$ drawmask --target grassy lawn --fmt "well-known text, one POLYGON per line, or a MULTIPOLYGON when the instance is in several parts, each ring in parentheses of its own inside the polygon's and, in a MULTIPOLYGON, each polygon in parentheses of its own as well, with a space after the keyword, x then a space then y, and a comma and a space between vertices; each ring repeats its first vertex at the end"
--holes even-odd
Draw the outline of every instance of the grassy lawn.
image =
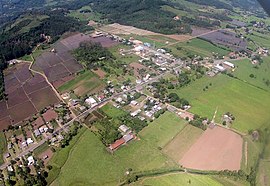
POLYGON ((3 158, 3 154, 6 152, 7 148, 6 150, 7 147, 6 140, 4 132, 0 132, 0 164, 3 164, 4 163, 3 158))
POLYGON ((126 63, 124 64, 129 64, 133 62, 139 62, 137 61, 141 58, 140 57, 134 54, 133 55, 129 55, 129 54, 124 56, 120 54, 120 49, 128 50, 133 48, 133 47, 122 44, 119 44, 117 45, 110 48, 109 47, 109 51, 114 55, 112 56, 115 56, 117 60, 126 63))
POLYGON ((265 34, 257 33, 259 32, 255 32, 251 35, 246 36, 251 39, 258 45, 262 47, 264 47, 269 48, 270 46, 270 40, 269 42, 270 38, 269 35, 265 34))
POLYGON ((264 62, 260 65, 258 65, 258 68, 254 68, 254 65, 248 59, 237 61, 233 61, 233 62, 238 68, 235 70, 234 75, 240 79, 249 83, 255 86, 257 86, 267 90, 270 90, 270 86, 267 86, 265 82, 267 80, 269 80, 270 82, 270 73, 269 75, 270 67, 270 57, 267 57, 263 59, 264 62), (250 75, 251 74, 255 75, 255 78, 251 78, 250 75))
POLYGON ((107 115, 112 118, 117 118, 126 114, 127 112, 121 109, 119 109, 113 106, 113 105, 109 103, 107 104, 100 109, 107 115))
POLYGON ((196 141, 201 135, 203 132, 204 131, 191 125, 187 125, 184 129, 177 134, 171 142, 167 144, 163 150, 163 152, 177 162, 179 162, 184 155, 189 149, 196 141))
POLYGON ((270 104, 270 93, 248 84, 242 81, 231 78, 225 75, 219 75, 213 78, 208 77, 204 77, 196 81, 185 87, 176 90, 172 90, 172 92, 176 92, 179 96, 187 99, 191 103, 192 107, 190 111, 199 115, 209 117, 211 120, 213 116, 216 109, 218 109, 216 117, 216 122, 220 122, 222 115, 227 112, 231 112, 235 116, 236 120, 234 122, 232 127, 242 132, 248 133, 247 132, 252 129, 257 129, 263 126, 269 126, 270 114, 269 116, 270 104), (207 86, 210 88, 204 92, 203 90, 207 86))
POLYGON ((59 90, 61 93, 69 91, 74 90, 75 94, 79 95, 80 96, 85 95, 102 86, 103 86, 103 82, 93 73, 90 71, 86 71, 80 74, 72 80, 59 87, 59 90))
POLYGON ((169 112, 165 112, 165 113, 151 123, 140 133, 141 138, 147 141, 157 147, 162 147, 162 148, 169 142, 173 139, 173 137, 187 125, 185 120, 180 119, 176 114, 169 112))

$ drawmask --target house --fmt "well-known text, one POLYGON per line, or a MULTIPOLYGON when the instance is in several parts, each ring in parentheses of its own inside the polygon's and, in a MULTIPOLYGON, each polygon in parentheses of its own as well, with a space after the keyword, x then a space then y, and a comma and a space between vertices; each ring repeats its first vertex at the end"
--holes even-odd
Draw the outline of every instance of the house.
POLYGON ((133 106, 137 106, 138 104, 138 102, 134 100, 132 100, 130 104, 133 106))
POLYGON ((5 152, 4 157, 7 158, 11 157, 10 153, 6 153, 5 152))
POLYGON ((86 99, 85 102, 86 104, 92 107, 96 106, 97 104, 97 102, 94 98, 90 97, 86 99))
POLYGON ((122 125, 117 129, 122 133, 126 133, 130 130, 129 127, 125 126, 127 125, 122 125))
POLYGON ((109 149, 113 151, 117 149, 122 145, 125 144, 125 140, 122 138, 118 140, 117 140, 112 144, 109 146, 109 149))
POLYGON ((33 157, 34 156, 29 156, 27 159, 28 163, 28 166, 33 165, 34 165, 35 161, 33 157))
POLYGON ((24 140, 21 144, 21 148, 23 148, 27 147, 27 142, 25 141, 24 140))
POLYGON ((116 102, 120 103, 124 100, 120 97, 118 97, 116 100, 116 102))
POLYGON ((219 64, 214 67, 214 68, 220 72, 222 72, 226 70, 224 67, 219 64))
POLYGON ((10 164, 7 168, 7 169, 9 172, 13 172, 14 170, 12 166, 10 164))
POLYGON ((133 118, 134 117, 138 115, 141 111, 140 109, 139 109, 135 111, 130 114, 133 118))
POLYGON ((13 145, 11 144, 13 143, 8 143, 7 147, 9 148, 7 149, 11 149, 13 145))
POLYGON ((35 130, 34 131, 34 135, 37 137, 41 135, 40 131, 37 129, 35 130))
POLYGON ((28 138, 26 142, 28 145, 32 144, 34 141, 30 138, 28 138))

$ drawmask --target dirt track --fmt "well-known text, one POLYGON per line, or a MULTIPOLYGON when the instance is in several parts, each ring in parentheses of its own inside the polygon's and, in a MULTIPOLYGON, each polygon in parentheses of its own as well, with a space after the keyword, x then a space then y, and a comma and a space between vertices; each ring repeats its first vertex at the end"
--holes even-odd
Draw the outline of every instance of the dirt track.
POLYGON ((242 140, 241 136, 227 129, 220 127, 216 126, 215 128, 211 129, 207 129, 203 134, 197 141, 188 151, 180 161, 179 163, 185 167, 194 169, 203 170, 240 170, 242 155, 243 140, 242 140))

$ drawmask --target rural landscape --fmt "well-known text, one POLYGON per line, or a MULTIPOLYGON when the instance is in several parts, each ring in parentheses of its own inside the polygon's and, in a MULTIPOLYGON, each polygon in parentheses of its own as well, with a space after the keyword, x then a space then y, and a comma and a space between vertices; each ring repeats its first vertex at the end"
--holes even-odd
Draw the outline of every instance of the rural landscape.
POLYGON ((270 17, 256 0, 251 0, 116 0, 70 0, 66 1, 58 0, 3 0, 0 9, 0 145, 0 185, 50 185, 54 186, 101 185, 143 185, 164 186, 171 185, 220 186, 266 186, 270 185, 270 35, 270 17))

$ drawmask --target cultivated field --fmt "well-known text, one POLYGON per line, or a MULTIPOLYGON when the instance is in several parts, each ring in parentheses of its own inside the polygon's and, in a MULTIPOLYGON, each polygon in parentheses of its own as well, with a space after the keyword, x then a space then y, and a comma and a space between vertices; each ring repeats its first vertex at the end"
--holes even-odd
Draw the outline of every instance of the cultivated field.
POLYGON ((201 36, 199 37, 209 41, 214 42, 212 43, 223 45, 237 51, 245 50, 247 47, 247 42, 244 40, 240 38, 236 37, 236 35, 235 33, 224 30, 220 30, 213 32, 212 32, 201 36))
POLYGON ((264 90, 258 88, 236 79, 229 77, 225 75, 219 75, 213 78, 208 77, 204 77, 198 80, 183 88, 176 90, 172 90, 172 92, 176 92, 180 97, 184 97, 190 102, 192 107, 190 111, 199 115, 209 117, 211 120, 217 108, 217 114, 215 120, 217 122, 221 122, 221 116, 227 112, 231 113, 237 118, 233 122, 232 127, 242 132, 248 133, 248 130, 260 128, 269 124, 270 116, 268 112, 270 109, 270 101, 269 99, 270 93, 264 90), (210 87, 205 91, 202 90, 207 86, 210 87))
POLYGON ((89 93, 92 93, 97 92, 103 88, 104 88, 104 84, 94 73, 90 71, 87 71, 82 73, 77 76, 72 80, 68 82, 67 82, 58 88, 59 91, 63 93, 63 92, 67 92, 73 90, 75 94, 80 96, 85 95, 89 93))
POLYGON ((0 129, 5 129, 8 125, 15 124, 31 116, 36 113, 40 110, 46 107, 59 101, 52 89, 41 75, 32 75, 28 69, 30 65, 27 63, 20 63, 9 69, 5 71, 5 78, 6 94, 8 94, 8 101, 0 101, 0 129))
POLYGON ((220 127, 215 127, 212 129, 207 129, 196 142, 188 151, 179 162, 183 166, 189 168, 203 170, 240 170, 242 155, 242 151, 243 141, 241 136, 227 129, 220 127))
POLYGON ((111 47, 119 43, 117 43, 109 38, 105 37, 92 38, 91 36, 80 34, 75 34, 59 41, 56 43, 54 45, 55 52, 45 52, 37 58, 33 66, 34 69, 41 71, 46 75, 50 82, 54 84, 57 88, 73 78, 73 74, 83 69, 82 65, 78 63, 72 55, 71 51, 79 47, 79 44, 84 41, 90 41, 94 42, 99 43, 104 47, 111 47))
POLYGON ((163 152, 173 159, 174 161, 179 162, 182 158, 184 155, 199 138, 202 134, 203 132, 204 131, 191 125, 186 125, 184 129, 179 132, 172 140, 170 143, 169 143, 163 148, 163 152))

